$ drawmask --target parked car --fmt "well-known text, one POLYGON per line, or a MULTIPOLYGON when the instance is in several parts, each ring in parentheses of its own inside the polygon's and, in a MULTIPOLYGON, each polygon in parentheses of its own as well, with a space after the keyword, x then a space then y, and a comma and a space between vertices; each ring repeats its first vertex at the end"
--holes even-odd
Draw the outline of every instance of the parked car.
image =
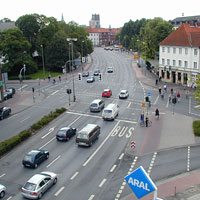
POLYGON ((87 83, 93 83, 95 80, 96 79, 92 76, 91 76, 87 79, 87 83))
POLYGON ((1 107, 0 110, 0 119, 4 119, 5 117, 9 116, 11 112, 11 108, 9 107, 1 107))
POLYGON ((104 91, 102 93, 102 97, 110 97, 112 95, 112 91, 109 89, 104 89, 104 91))
POLYGON ((56 139, 59 141, 67 141, 72 137, 75 135, 76 135, 76 128, 68 127, 64 127, 60 129, 59 129, 56 135, 56 139))
POLYGON ((10 91, 14 96, 15 92, 15 88, 8 88, 7 91, 10 91))
POLYGON ((31 151, 24 156, 22 163, 25 166, 23 167, 28 167, 37 168, 39 164, 43 162, 45 160, 49 158, 49 151, 45 150, 33 150, 31 151))
POLYGON ((82 77, 88 77, 89 76, 89 72, 87 71, 88 72, 83 72, 82 75, 82 77))
POLYGON ((44 172, 43 172, 36 174, 25 183, 21 190, 23 198, 24 197, 30 199, 40 199, 45 192, 53 185, 57 183, 57 176, 55 173, 47 171, 46 171, 44 172))
POLYGON ((107 70, 108 73, 112 73, 113 71, 113 67, 108 67, 107 70))
POLYGON ((13 94, 12 95, 12 91, 7 90, 5 91, 4 92, 4 100, 6 100, 12 98, 13 94))
POLYGON ((95 73, 92 75, 97 76, 100 74, 100 69, 95 69, 94 72, 95 73))
POLYGON ((127 90, 121 90, 119 94, 119 98, 122 99, 128 98, 129 94, 127 90))
POLYGON ((6 187, 4 185, 0 184, 0 198, 3 198, 5 195, 6 187))

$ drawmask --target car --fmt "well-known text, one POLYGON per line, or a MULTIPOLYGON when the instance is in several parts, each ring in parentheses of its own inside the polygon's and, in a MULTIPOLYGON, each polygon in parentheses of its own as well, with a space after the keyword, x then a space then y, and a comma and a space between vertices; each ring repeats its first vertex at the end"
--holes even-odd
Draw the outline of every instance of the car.
POLYGON ((106 103, 102 100, 100 99, 96 99, 92 101, 90 105, 90 111, 93 112, 99 112, 104 108, 105 104, 106 103))
POLYGON ((32 177, 25 183, 21 189, 22 196, 29 199, 40 199, 43 195, 51 186, 56 184, 57 182, 57 174, 47 171, 46 171, 36 174, 32 177))
POLYGON ((6 187, 4 185, 0 184, 0 198, 3 198, 5 195, 6 187))
POLYGON ((102 97, 110 97, 112 95, 112 91, 109 89, 104 89, 104 91, 102 93, 102 97))
POLYGON ((0 119, 4 119, 5 117, 9 116, 11 112, 11 108, 9 107, 1 107, 0 110, 0 119))
POLYGON ((88 72, 83 72, 82 75, 82 77, 88 77, 89 76, 89 72, 87 71, 88 72))
POLYGON ((98 76, 100 73, 100 69, 95 69, 93 74, 94 76, 98 76))
POLYGON ((87 78, 87 83, 91 83, 95 81, 95 78, 93 76, 89 76, 91 77, 87 78))
POLYGON ((108 73, 112 73, 113 71, 113 67, 108 67, 107 70, 108 73))
POLYGON ((39 164, 43 162, 44 161, 49 158, 49 151, 45 150, 32 150, 26 154, 23 159, 22 163, 24 166, 25 167, 37 168, 39 164))
POLYGON ((58 141, 67 141, 72 137, 75 135, 76 135, 76 128, 68 127, 64 127, 62 128, 57 131, 56 138, 58 141))
POLYGON ((128 98, 129 94, 127 90, 121 90, 119 94, 119 98, 121 99, 125 99, 128 98))
POLYGON ((9 88, 6 90, 12 93, 13 96, 15 93, 15 88, 9 88))
POLYGON ((13 91, 7 90, 5 91, 4 92, 4 100, 6 100, 12 98, 13 95, 12 92, 13 91))

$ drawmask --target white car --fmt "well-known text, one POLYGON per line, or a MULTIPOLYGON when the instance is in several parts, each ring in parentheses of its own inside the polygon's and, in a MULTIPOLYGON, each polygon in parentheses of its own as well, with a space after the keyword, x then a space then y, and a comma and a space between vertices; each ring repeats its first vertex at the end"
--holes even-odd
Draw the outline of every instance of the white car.
POLYGON ((121 90, 120 95, 119 93, 119 98, 122 99, 124 99, 128 97, 129 95, 128 91, 126 90, 121 90))
POLYGON ((0 198, 2 198, 6 195, 5 194, 6 187, 0 184, 0 198))

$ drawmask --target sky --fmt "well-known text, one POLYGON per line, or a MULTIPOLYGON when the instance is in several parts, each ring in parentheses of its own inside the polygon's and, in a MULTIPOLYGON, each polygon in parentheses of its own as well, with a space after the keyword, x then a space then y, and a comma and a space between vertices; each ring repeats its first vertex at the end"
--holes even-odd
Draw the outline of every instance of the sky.
POLYGON ((53 17, 60 21, 62 14, 66 23, 73 21, 81 25, 85 25, 89 26, 89 22, 92 18, 92 14, 100 14, 100 24, 102 28, 107 28, 110 26, 113 28, 119 28, 121 27, 130 20, 135 21, 144 18, 148 19, 152 19, 156 17, 160 17, 166 20, 172 20, 177 17, 181 17, 184 12, 184 16, 189 16, 200 15, 200 8, 199 10, 200 1, 198 0, 182 1, 184 0, 148 0, 114 0, 70 0, 28 0, 0 0, 0 19, 7 18, 11 19, 12 21, 16 21, 19 17, 28 14, 34 14, 32 13, 42 14, 48 17, 53 17))

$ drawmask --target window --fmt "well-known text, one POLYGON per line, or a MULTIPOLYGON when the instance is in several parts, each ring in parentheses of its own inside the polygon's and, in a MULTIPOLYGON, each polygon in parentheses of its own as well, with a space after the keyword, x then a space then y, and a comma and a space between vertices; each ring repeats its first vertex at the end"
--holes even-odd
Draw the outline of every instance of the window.
POLYGON ((197 62, 194 62, 194 69, 197 69, 197 62))
POLYGON ((185 55, 188 55, 188 48, 185 48, 185 55))
POLYGON ((180 59, 178 62, 178 66, 181 67, 182 65, 182 61, 180 59))
POLYGON ((187 68, 188 66, 188 61, 184 61, 184 67, 187 68))
POLYGON ((165 47, 162 47, 162 51, 164 54, 165 50, 165 47))
POLYGON ((45 185, 45 182, 42 180, 39 185, 39 187, 43 187, 41 186, 45 185))
POLYGON ((170 53, 170 47, 167 48, 168 53, 170 53))
POLYGON ((181 81, 181 74, 182 73, 178 72, 178 81, 181 81))
POLYGON ((182 54, 182 48, 179 48, 179 54, 182 54))
POLYGON ((162 59, 162 65, 166 64, 165 63, 165 59, 162 59))
POLYGON ((173 48, 173 52, 175 55, 176 51, 176 48, 173 48))
POLYGON ((167 79, 170 79, 170 73, 171 72, 167 71, 167 79))
POLYGON ((194 56, 197 56, 198 53, 198 49, 194 49, 194 56))
POLYGON ((173 66, 176 66, 176 60, 173 60, 173 66))
POLYGON ((170 59, 167 59, 167 65, 170 65, 170 59))

